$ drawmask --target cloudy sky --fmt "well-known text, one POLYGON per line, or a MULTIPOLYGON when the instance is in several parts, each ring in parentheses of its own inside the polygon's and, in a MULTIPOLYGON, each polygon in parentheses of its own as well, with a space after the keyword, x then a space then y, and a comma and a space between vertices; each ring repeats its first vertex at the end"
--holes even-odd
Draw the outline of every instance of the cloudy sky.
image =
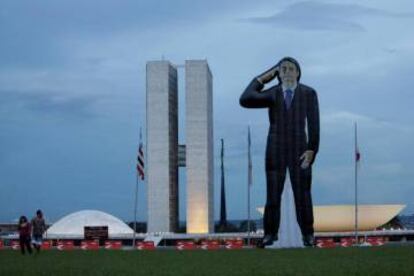
MULTIPOLYGON (((246 132, 248 123, 252 129, 254 180, 251 204, 255 207, 262 206, 265 200, 264 153, 268 123, 266 110, 242 109, 238 102, 239 96, 252 78, 273 65, 283 56, 295 56, 303 66, 302 82, 315 88, 319 96, 321 115, 321 147, 315 166, 312 190, 315 204, 352 204, 354 199, 353 124, 358 121, 360 150, 362 154, 360 177, 360 202, 368 204, 406 204, 405 215, 414 213, 413 155, 414 151, 414 98, 412 94, 414 65, 414 6, 411 0, 311 1, 232 1, 228 0, 210 1, 178 0, 174 1, 44 0, 0 0, 0 222, 12 221, 22 214, 31 215, 40 207, 51 222, 66 214, 83 209, 99 209, 128 220, 132 219, 136 156, 139 127, 145 127, 145 66, 147 61, 165 58, 176 64, 183 64, 186 59, 207 59, 214 77, 215 195, 217 219, 219 212, 219 139, 225 138, 227 210, 229 219, 240 219, 246 217, 246 132)), ((141 184, 139 192, 139 220, 146 220, 146 187, 141 184)), ((185 219, 185 182, 181 181, 180 219, 185 219)), ((179 69, 181 81, 178 87, 183 88, 184 72, 179 69)), ((183 92, 180 96, 181 111, 184 115, 183 92)), ((180 136, 180 142, 185 143, 184 131, 180 136)))

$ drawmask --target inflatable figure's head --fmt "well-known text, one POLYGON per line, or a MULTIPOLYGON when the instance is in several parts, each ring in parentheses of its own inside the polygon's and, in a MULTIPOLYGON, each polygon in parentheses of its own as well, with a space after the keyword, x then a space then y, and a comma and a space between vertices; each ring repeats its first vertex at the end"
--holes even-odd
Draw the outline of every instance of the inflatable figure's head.
POLYGON ((298 82, 299 82, 301 75, 301 70, 298 61, 291 57, 285 57, 280 60, 278 64, 279 68, 279 72, 277 77, 279 81, 280 82, 290 87, 298 82))

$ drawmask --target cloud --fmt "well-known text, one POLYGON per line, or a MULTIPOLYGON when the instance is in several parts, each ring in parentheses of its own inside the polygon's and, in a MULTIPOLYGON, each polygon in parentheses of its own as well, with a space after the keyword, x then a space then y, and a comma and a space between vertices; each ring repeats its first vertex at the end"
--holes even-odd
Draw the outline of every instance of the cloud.
POLYGON ((403 13, 391 12, 373 8, 366 7, 355 4, 337 4, 315 1, 306 1, 292 4, 288 6, 283 10, 271 16, 263 17, 253 17, 241 20, 247 22, 274 25, 286 28, 304 31, 333 31, 356 32, 366 31, 362 24, 355 22, 359 19, 368 16, 378 16, 398 18, 405 17, 414 17, 414 13, 403 13))
MULTIPOLYGON (((214 17, 224 13, 230 9, 237 10, 251 4, 238 3, 236 7, 233 1, 225 0, 218 5, 218 1, 192 1, 188 0, 166 1, 159 0, 151 1, 140 1, 130 0, 118 1, 98 0, 82 1, 78 0, 68 1, 56 1, 50 0, 34 1, 14 1, 6 0, 1 2, 0 13, 0 32, 2 39, 0 46, 0 67, 50 67, 70 62, 71 57, 68 53, 87 40, 104 39, 110 40, 121 33, 132 34, 128 39, 135 38, 145 39, 141 36, 150 32, 154 36, 163 37, 166 33, 173 33, 178 29, 198 26, 203 24, 214 17)), ((107 45, 101 44, 98 48, 105 48, 107 45)))
POLYGON ((373 175, 383 175, 381 176, 388 175, 394 178, 396 175, 400 175, 404 173, 408 172, 407 168, 400 163, 394 162, 390 162, 386 163, 383 163, 370 165, 368 168, 373 175))
POLYGON ((354 122, 358 121, 371 122, 376 121, 376 120, 367 116, 347 111, 335 111, 322 116, 322 121, 326 123, 335 124, 339 122, 343 122, 347 121, 354 122))
MULTIPOLYGON (((73 97, 69 96, 65 96, 60 93, 49 91, 1 91, 0 89, 0 95, 3 99, 0 103, 0 113, 5 113, 3 114, 19 111, 27 111, 31 113, 64 118, 80 118, 84 119, 92 117, 96 115, 93 111, 94 104, 98 101, 98 98, 90 96, 79 96, 73 97)), ((2 121, 7 120, 3 117, 2 121)))
POLYGON ((414 128, 410 125, 406 125, 402 123, 397 121, 389 120, 384 119, 361 114, 345 110, 337 110, 337 111, 322 113, 321 118, 322 124, 325 124, 329 128, 342 128, 346 125, 348 126, 355 123, 362 125, 364 128, 368 128, 372 131, 396 131, 406 135, 414 135, 414 128))

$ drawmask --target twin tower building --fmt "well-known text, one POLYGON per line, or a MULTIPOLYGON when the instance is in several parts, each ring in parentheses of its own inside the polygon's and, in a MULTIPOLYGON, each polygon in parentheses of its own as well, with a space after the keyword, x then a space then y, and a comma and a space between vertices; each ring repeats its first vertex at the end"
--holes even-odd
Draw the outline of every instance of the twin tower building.
POLYGON ((176 66, 167 61, 148 61, 146 68, 146 94, 147 159, 148 215, 148 232, 175 232, 178 228, 179 220, 179 196, 178 185, 179 167, 186 167, 186 207, 187 233, 208 233, 214 231, 213 190, 214 183, 213 152, 213 110, 212 75, 206 60, 187 60, 184 65, 176 66), (177 67, 184 67, 185 73, 185 145, 180 145, 178 139, 178 76, 177 67))

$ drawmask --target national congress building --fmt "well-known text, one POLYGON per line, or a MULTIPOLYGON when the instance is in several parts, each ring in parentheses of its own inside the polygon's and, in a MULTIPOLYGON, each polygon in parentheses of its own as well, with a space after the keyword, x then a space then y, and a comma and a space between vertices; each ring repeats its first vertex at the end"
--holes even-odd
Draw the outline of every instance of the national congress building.
POLYGON ((147 158, 148 214, 148 232, 175 232, 178 227, 178 169, 185 166, 187 175, 186 191, 187 197, 187 233, 209 233, 214 231, 213 202, 213 108, 212 81, 212 75, 206 60, 187 60, 184 65, 185 71, 185 100, 186 104, 185 121, 186 145, 179 145, 178 138, 178 80, 177 67, 165 60, 148 62, 146 69, 146 78, 147 158))

